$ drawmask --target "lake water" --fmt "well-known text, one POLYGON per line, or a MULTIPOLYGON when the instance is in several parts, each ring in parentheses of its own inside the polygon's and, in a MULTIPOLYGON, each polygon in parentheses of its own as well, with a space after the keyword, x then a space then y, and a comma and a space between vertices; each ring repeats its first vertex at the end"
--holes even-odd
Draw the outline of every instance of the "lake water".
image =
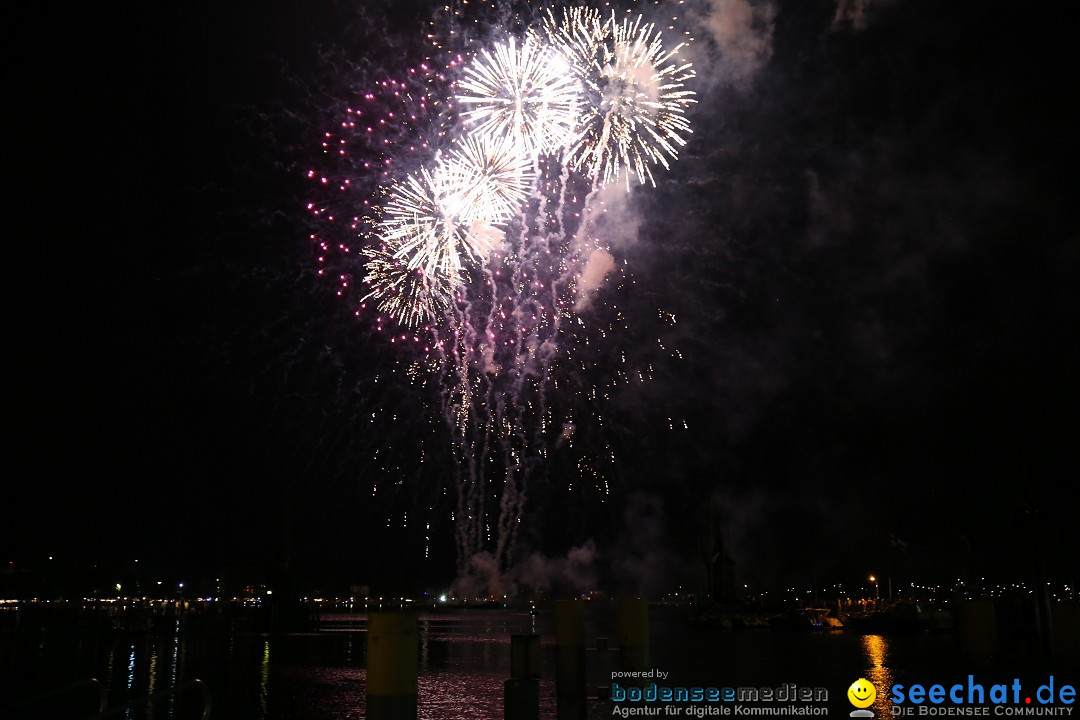
MULTIPOLYGON (((297 720, 364 718, 365 714, 365 615, 323 617, 356 622, 354 627, 299 634, 224 634, 185 632, 126 634, 58 628, 0 630, 0 707, 76 680, 95 676, 107 687, 110 706, 166 689, 186 680, 201 678, 210 690, 213 704, 211 718, 297 720)), ((885 688, 894 682, 959 683, 982 668, 959 652, 956 635, 928 633, 890 637, 849 632, 784 632, 770 629, 736 631, 691 627, 680 608, 654 607, 651 611, 651 665, 670 674, 665 682, 670 686, 775 687, 788 683, 828 689, 830 716, 848 715, 847 686, 862 676, 885 688)), ((555 718, 553 613, 548 608, 535 616, 523 611, 488 609, 419 613, 419 717, 425 720, 503 720, 503 682, 509 675, 511 634, 540 634, 542 647, 541 718, 555 718)), ((198 717, 202 701, 196 691, 118 715, 129 720, 184 720, 198 717)), ((94 692, 86 687, 64 699, 38 706, 25 717, 86 716, 95 708, 94 692)), ((586 615, 586 643, 605 636, 616 646, 618 611, 613 602, 590 603, 586 615)), ((1076 668, 1024 662, 1012 667, 998 666, 993 675, 1016 674, 1026 683, 1042 683, 1047 672, 1074 673, 1076 668)), ((614 653, 587 652, 589 687, 610 683, 618 661, 614 653)), ((611 701, 590 702, 589 719, 612 717, 611 701)), ((874 707, 880 717, 888 717, 888 704, 881 695, 874 707)))

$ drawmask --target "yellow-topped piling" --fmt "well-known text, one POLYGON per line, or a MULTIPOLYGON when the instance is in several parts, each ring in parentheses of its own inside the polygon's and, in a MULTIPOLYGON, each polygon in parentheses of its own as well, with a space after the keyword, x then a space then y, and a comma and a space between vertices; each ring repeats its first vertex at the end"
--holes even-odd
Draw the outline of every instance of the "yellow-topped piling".
POLYGON ((367 717, 371 720, 416 720, 418 704, 418 636, 416 614, 404 612, 374 612, 369 614, 367 640, 367 717))

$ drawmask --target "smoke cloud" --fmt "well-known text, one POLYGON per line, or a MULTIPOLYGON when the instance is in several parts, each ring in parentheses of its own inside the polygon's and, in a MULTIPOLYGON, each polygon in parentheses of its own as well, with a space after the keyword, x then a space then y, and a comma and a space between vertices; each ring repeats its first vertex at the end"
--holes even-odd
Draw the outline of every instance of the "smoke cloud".
POLYGON ((594 541, 588 540, 580 545, 571 548, 564 557, 549 557, 535 551, 505 573, 500 573, 496 558, 490 552, 481 552, 472 556, 451 587, 455 597, 472 600, 485 598, 504 599, 514 599, 521 595, 543 595, 569 597, 598 587, 596 567, 599 556, 594 541))
POLYGON ((752 0, 709 0, 705 10, 694 18, 699 26, 699 35, 709 41, 709 58, 700 58, 694 64, 701 80, 706 84, 743 86, 748 83, 759 68, 769 60, 772 54, 774 21, 777 10, 772 3, 752 0))
POLYGON ((607 250, 597 249, 590 254, 578 283, 578 298, 574 308, 577 313, 589 306, 592 294, 601 286, 606 275, 615 268, 615 259, 607 250))
POLYGON ((692 568, 688 559, 673 549, 675 544, 669 531, 663 499, 654 494, 637 491, 628 497, 623 514, 623 527, 617 538, 602 542, 603 551, 592 538, 569 549, 565 556, 550 557, 538 551, 533 552, 504 573, 500 573, 496 560, 489 552, 481 552, 471 557, 452 586, 455 597, 468 599, 493 598, 497 599, 527 596, 570 597, 601 587, 616 588, 619 593, 655 598, 669 592, 692 576, 692 568))
MULTIPOLYGON (((583 243, 594 237, 598 238, 606 248, 622 250, 637 244, 642 219, 637 207, 631 202, 635 191, 627 192, 625 182, 621 179, 598 190, 587 210, 587 215, 578 231, 576 242, 583 243)), ((578 282, 578 297, 574 307, 576 313, 589 308, 593 296, 608 274, 617 268, 615 258, 608 249, 598 248, 590 253, 578 282)))
POLYGON ((866 28, 871 7, 875 4, 875 0, 837 0, 836 12, 833 19, 832 28, 835 30, 849 27, 854 30, 862 30, 866 28))
POLYGON ((581 545, 570 549, 564 558, 549 558, 538 552, 534 552, 515 569, 516 580, 521 587, 526 587, 535 593, 564 595, 577 594, 597 587, 596 566, 598 555, 594 542, 590 539, 581 545))

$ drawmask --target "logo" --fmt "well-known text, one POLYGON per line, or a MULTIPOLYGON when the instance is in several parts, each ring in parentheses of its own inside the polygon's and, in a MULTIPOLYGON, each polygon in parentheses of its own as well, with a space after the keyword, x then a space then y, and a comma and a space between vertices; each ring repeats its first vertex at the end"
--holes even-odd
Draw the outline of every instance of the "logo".
POLYGON ((896 717, 920 715, 945 716, 995 715, 1000 716, 1071 716, 1076 698, 1076 687, 1061 682, 1050 675, 1046 684, 1040 685, 1032 694, 1030 687, 1025 691, 1019 678, 1013 677, 1011 684, 996 684, 986 687, 969 674, 966 683, 956 683, 948 687, 943 684, 926 685, 919 683, 909 685, 895 684, 890 688, 889 698, 892 703, 891 714, 896 717))
POLYGON ((873 704, 876 699, 877 694, 875 686, 864 678, 860 678, 851 684, 847 692, 847 696, 851 704, 857 709, 850 713, 850 717, 857 718, 871 718, 875 716, 872 711, 865 709, 873 704))

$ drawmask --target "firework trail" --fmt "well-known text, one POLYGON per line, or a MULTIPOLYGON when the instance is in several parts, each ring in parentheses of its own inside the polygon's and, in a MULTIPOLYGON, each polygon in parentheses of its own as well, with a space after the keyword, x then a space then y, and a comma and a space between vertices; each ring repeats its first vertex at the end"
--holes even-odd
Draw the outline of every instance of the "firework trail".
MULTIPOLYGON (((396 324, 406 331, 390 338, 423 349, 423 367, 438 392, 450 441, 456 498, 452 515, 460 574, 481 555, 496 570, 480 584, 494 592, 513 562, 531 485, 550 467, 552 450, 573 443, 579 406, 586 402, 569 379, 576 369, 572 345, 582 337, 582 311, 598 280, 582 281, 586 268, 616 267, 605 237, 601 188, 618 179, 655 183, 652 166, 667 166, 691 130, 685 114, 694 94, 684 86, 694 72, 676 58, 680 47, 665 51, 659 31, 639 17, 619 20, 582 7, 538 16, 519 33, 493 31, 494 38, 473 39, 457 33, 457 46, 431 35, 439 56, 411 71, 407 81, 391 80, 363 97, 381 108, 374 121, 350 106, 338 150, 347 153, 345 135, 362 138, 365 181, 310 172, 323 186, 336 184, 346 202, 309 205, 320 222, 345 224, 365 265, 359 315, 373 303, 375 326, 396 324), (411 154, 413 170, 402 167, 411 154)), ((606 486, 592 462, 578 462, 579 472, 606 486)), ((323 253, 331 252, 329 233, 312 234, 323 253)), ((337 134, 327 132, 323 151, 332 153, 337 134)), ((351 283, 352 273, 341 273, 342 291, 351 283)), ((339 252, 351 253, 350 242, 338 242, 339 252)))
POLYGON ((570 419, 558 416, 549 396, 565 323, 571 319, 578 277, 593 244, 577 241, 583 192, 573 186, 585 184, 556 162, 540 163, 541 182, 523 213, 525 221, 515 226, 510 248, 497 264, 480 269, 475 290, 466 300, 457 304, 445 331, 452 340, 437 346, 450 349, 443 359, 451 370, 444 401, 461 475, 457 523, 459 551, 466 558, 488 549, 500 569, 509 565, 531 482, 548 457, 549 449, 570 419))

